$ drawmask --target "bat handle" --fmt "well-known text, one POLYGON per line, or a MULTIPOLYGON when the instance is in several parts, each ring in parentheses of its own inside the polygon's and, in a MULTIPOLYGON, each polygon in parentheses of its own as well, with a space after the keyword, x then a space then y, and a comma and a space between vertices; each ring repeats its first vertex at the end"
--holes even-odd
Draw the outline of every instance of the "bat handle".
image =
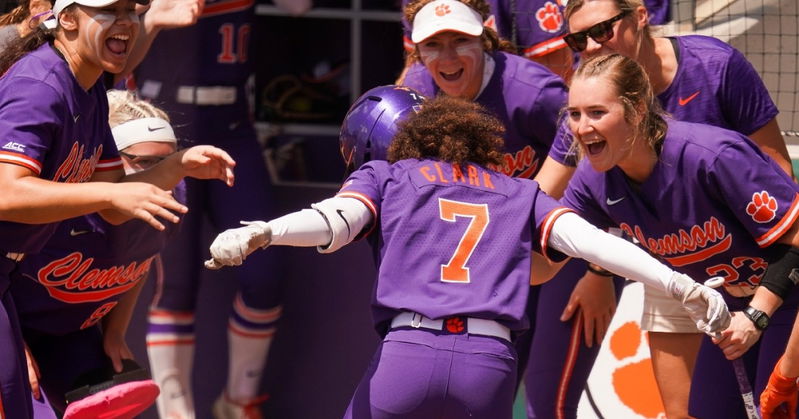
POLYGON ((759 414, 755 405, 753 392, 748 378, 742 358, 738 358, 732 361, 731 361, 734 369, 739 388, 746 410, 748 419, 761 419, 759 414))

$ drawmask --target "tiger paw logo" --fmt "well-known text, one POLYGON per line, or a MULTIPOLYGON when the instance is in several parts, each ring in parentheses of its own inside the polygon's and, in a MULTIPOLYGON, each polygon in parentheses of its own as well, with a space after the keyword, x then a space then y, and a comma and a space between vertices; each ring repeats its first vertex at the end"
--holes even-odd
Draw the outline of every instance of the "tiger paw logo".
POLYGON ((550 33, 558 32, 563 27, 563 16, 558 6, 552 2, 546 2, 543 7, 537 10, 535 16, 541 30, 550 33))
POLYGON ((459 317, 454 317, 446 319, 445 326, 447 331, 451 333, 462 333, 465 329, 465 325, 463 320, 459 317))
POLYGON ((766 223, 774 219, 778 208, 778 204, 775 198, 770 196, 770 194, 766 191, 753 193, 752 201, 747 205, 746 210, 747 214, 751 216, 753 220, 759 223, 766 223))
POLYGON ((659 418, 664 410, 654 376, 651 358, 646 358, 635 361, 631 360, 638 352, 640 347, 646 344, 645 336, 637 323, 632 321, 623 324, 614 332, 610 339, 609 349, 612 355, 621 365, 612 372, 612 386, 620 401, 636 413, 647 418, 659 418))
POLYGON ((450 8, 448 5, 444 4, 445 5, 440 5, 435 8, 435 12, 436 16, 442 17, 451 12, 450 8))

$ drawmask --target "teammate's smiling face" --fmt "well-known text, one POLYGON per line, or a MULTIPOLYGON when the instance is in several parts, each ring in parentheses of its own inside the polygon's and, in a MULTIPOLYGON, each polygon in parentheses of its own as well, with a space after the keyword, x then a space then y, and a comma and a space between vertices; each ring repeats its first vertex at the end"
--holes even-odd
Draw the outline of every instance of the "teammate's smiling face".
POLYGON ((447 95, 472 100, 481 89, 484 64, 484 51, 481 38, 453 31, 446 31, 431 36, 417 44, 421 60, 432 76, 437 86, 447 95))
POLYGON ((631 164, 635 164, 632 151, 637 144, 643 144, 643 141, 634 141, 636 124, 625 119, 625 108, 614 88, 612 83, 602 76, 593 76, 585 78, 576 78, 572 80, 569 95, 567 112, 570 128, 584 154, 596 171, 604 172, 618 165, 624 169, 631 164))
MULTIPOLYGON (((580 54, 586 58, 601 54, 619 53, 635 60, 637 59, 641 41, 641 36, 644 32, 647 17, 645 8, 641 7, 631 14, 612 24, 613 37, 600 44, 589 36, 587 40, 586 48, 580 54)), ((615 0, 588 0, 577 10, 570 15, 568 22, 569 32, 572 33, 584 31, 599 23, 615 17, 621 12, 615 0)))
POLYGON ((121 72, 127 63, 128 55, 133 46, 139 31, 139 19, 136 13, 136 3, 132 0, 120 0, 106 7, 96 8, 78 5, 75 10, 75 15, 78 21, 79 29, 77 50, 82 58, 105 71, 113 73, 121 72))

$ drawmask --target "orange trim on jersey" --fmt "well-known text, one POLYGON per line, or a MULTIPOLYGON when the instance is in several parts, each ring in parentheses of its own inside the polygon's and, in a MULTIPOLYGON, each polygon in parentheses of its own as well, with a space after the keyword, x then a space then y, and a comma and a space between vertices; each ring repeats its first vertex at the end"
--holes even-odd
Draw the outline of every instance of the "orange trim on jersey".
POLYGON ((41 169, 42 167, 40 162, 23 154, 1 151, 0 152, 0 162, 3 162, 17 165, 25 167, 33 171, 37 176, 41 174, 41 169))
POLYGON ((756 239, 757 244, 762 248, 768 247, 775 242, 791 228, 799 215, 799 193, 797 193, 786 215, 770 230, 756 239))
POLYGON ((2 400, 2 396, 0 394, 0 419, 2 419, 6 417, 5 412, 3 406, 2 400))
POLYGON ((566 35, 550 39, 531 46, 523 50, 521 55, 527 58, 538 58, 560 49, 565 48, 567 45, 562 38, 566 35))
POLYGON ((731 246, 732 240, 732 236, 728 234, 723 240, 716 244, 694 253, 670 258, 664 258, 668 263, 674 267, 678 267, 687 265, 705 260, 715 255, 727 251, 731 246))
POLYGON ((200 16, 200 18, 216 15, 245 10, 251 7, 255 4, 255 0, 229 0, 214 4, 205 6, 200 16))
POLYGON ((551 261, 547 253, 548 246, 547 245, 549 236, 551 232, 552 227, 556 219, 560 216, 566 213, 570 212, 574 212, 571 208, 560 207, 553 210, 546 216, 542 225, 540 239, 540 245, 542 254, 547 260, 551 262, 551 261))
POLYGON ((145 345, 149 347, 152 346, 159 346, 170 345, 174 346, 178 345, 195 344, 195 338, 186 338, 184 339, 171 339, 147 341, 145 345))
POLYGON ((240 336, 252 338, 266 338, 271 337, 275 334, 276 330, 274 327, 268 329, 260 332, 256 332, 248 331, 244 329, 238 327, 230 321, 228 325, 228 330, 240 336))
POLYGON ((357 199, 366 205, 368 209, 372 212, 374 222, 372 222, 369 230, 364 234, 359 237, 365 237, 371 234, 374 230, 377 224, 378 216, 377 212, 376 207, 370 198, 360 193, 354 192, 340 192, 335 196, 340 197, 348 197, 357 199))
POLYGON ((235 311, 248 320, 258 322, 273 322, 280 318, 282 313, 282 307, 278 306, 267 310, 259 310, 248 307, 244 304, 240 294, 237 294, 234 303, 235 311))
POLYGON ((574 314, 573 326, 563 370, 558 384, 555 411, 557 419, 565 419, 565 403, 569 386, 579 350, 582 332, 582 325, 580 308, 574 314))

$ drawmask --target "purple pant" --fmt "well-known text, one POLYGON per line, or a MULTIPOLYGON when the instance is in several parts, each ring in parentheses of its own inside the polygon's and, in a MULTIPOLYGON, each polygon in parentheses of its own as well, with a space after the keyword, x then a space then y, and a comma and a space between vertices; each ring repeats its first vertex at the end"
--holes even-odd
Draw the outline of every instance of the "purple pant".
POLYGON ((16 267, 16 263, 0 255, 0 398, 5 419, 27 419, 33 416, 31 393, 28 377, 22 336, 14 302, 8 289, 10 274, 16 267))
POLYGON ((441 332, 423 329, 398 328, 389 332, 378 348, 350 403, 344 417, 357 419, 368 418, 407 418, 422 419, 426 418, 449 419, 461 418, 478 419, 496 419, 511 418, 516 382, 516 353, 512 345, 503 339, 476 335, 452 335, 441 332))
MULTIPOLYGON (((534 304, 533 311, 528 311, 528 315, 531 319, 531 342, 529 346, 529 357, 524 378, 527 403, 527 418, 576 418, 579 401, 600 348, 596 342, 590 349, 585 345, 581 327, 577 328, 576 313, 569 322, 560 322, 560 317, 576 284, 586 272, 586 263, 582 260, 573 259, 551 280, 539 287, 534 287, 536 296, 531 291, 531 300, 534 304)), ((623 278, 614 278, 617 303, 624 284, 623 278)), ((522 350, 517 343, 517 348, 522 357, 522 350)))
MULTIPOLYGON (((200 274, 204 268, 202 261, 208 258, 210 243, 203 234, 203 224, 206 217, 210 219, 214 235, 228 228, 241 227, 240 221, 267 220, 270 216, 270 186, 260 147, 255 138, 251 127, 242 127, 229 138, 215 143, 229 153, 237 163, 235 170, 235 185, 231 188, 218 180, 186 179, 188 212, 185 216, 179 234, 169 244, 162 255, 165 271, 165 278, 159 301, 155 302, 157 308, 175 311, 195 311, 200 274)), ((242 298, 247 306, 256 309, 269 309, 280 304, 280 281, 282 276, 278 270, 278 249, 274 247, 266 251, 257 251, 250 255, 242 266, 231 268, 240 284, 242 298)))
MULTIPOLYGON (((705 336, 698 356, 692 380, 689 410, 690 415, 704 419, 724 419, 747 418, 732 364, 724 357, 722 351, 705 336)), ((795 288, 782 305, 771 317, 770 325, 762 334, 759 340, 744 354, 743 359, 754 395, 755 403, 759 405, 759 398, 776 363, 784 351, 794 323, 799 305, 799 288, 795 288)), ((736 298, 725 295, 730 311, 741 311, 747 306, 750 298, 736 298)))

